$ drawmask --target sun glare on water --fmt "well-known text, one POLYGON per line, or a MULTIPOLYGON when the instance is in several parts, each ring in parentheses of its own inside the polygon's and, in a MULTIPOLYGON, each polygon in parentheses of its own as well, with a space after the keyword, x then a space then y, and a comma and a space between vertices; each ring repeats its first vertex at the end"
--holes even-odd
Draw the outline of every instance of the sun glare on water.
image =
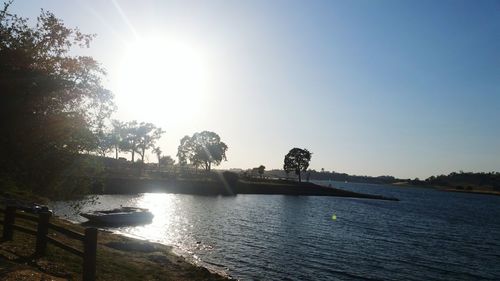
POLYGON ((201 53, 192 46, 176 40, 158 37, 151 37, 138 40, 128 46, 121 61, 115 85, 115 93, 118 106, 131 113, 136 118, 151 122, 159 120, 179 124, 196 117, 202 106, 207 90, 207 73, 204 59, 201 53))

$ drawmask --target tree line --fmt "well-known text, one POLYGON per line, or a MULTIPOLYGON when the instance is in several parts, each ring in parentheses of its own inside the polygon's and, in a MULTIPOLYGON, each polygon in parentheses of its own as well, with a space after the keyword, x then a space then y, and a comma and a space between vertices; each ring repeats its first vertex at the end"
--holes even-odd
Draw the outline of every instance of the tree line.
POLYGON ((469 190, 474 189, 486 189, 500 191, 500 172, 478 172, 480 173, 458 171, 460 172, 453 172, 447 175, 432 176, 424 180, 419 180, 417 177, 409 182, 415 185, 430 186, 438 186, 449 187, 459 189, 465 189, 469 190))
MULTIPOLYGON (((81 154, 97 154, 103 156, 113 152, 115 158, 119 158, 120 152, 129 152, 134 163, 137 153, 143 164, 147 151, 156 154, 158 166, 173 164, 172 157, 164 155, 157 143, 165 131, 151 123, 131 121, 110 120, 110 116, 116 109, 111 92, 103 86, 105 71, 93 57, 70 55, 73 48, 89 48, 95 35, 82 33, 76 28, 69 28, 53 14, 47 11, 41 12, 34 25, 30 25, 28 19, 11 13, 8 8, 12 2, 6 2, 0 12, 0 124, 3 130, 0 139, 0 185, 14 185, 42 193, 48 192, 57 194, 64 190, 68 193, 86 193, 104 171, 101 164, 97 163, 94 158, 82 158, 81 154)), ((225 160, 228 147, 215 132, 203 131, 182 138, 178 146, 177 157, 180 165, 188 165, 208 171, 225 160)), ((477 184, 498 187, 498 173, 486 174, 467 174, 461 173, 427 178, 424 182, 418 179, 408 180, 415 184, 440 185, 456 185, 465 178, 477 184)), ((303 148, 293 148, 284 156, 283 169, 286 174, 294 173, 300 182, 308 169, 312 153, 303 148)), ((334 173, 334 177, 351 181, 354 177, 358 180, 372 180, 368 178, 334 173)), ((332 176, 314 170, 307 173, 308 177, 321 178, 332 176)), ((375 179, 385 183, 397 181, 393 177, 383 176, 375 179)), ((261 165, 254 170, 260 177, 264 176, 265 166, 261 165)))
MULTIPOLYGON (((158 157, 158 165, 174 162, 171 157, 163 156, 158 141, 165 132, 154 124, 145 122, 110 120, 110 116, 116 109, 111 92, 103 86, 105 71, 93 57, 70 55, 73 48, 89 48, 95 35, 82 33, 76 28, 69 28, 53 14, 43 10, 33 26, 29 24, 29 20, 10 12, 11 1, 4 4, 0 12, 0 106, 0 124, 3 130, 0 140, 0 185, 13 186, 48 195, 83 194, 90 191, 104 171, 103 165, 94 157, 81 157, 88 154, 106 155, 113 152, 116 159, 121 152, 130 152, 134 163, 137 153, 143 163, 147 151, 151 151, 158 157)), ((225 160, 227 147, 216 133, 206 131, 182 138, 178 155, 181 164, 200 166, 207 170, 225 160)))
MULTIPOLYGON (((131 152, 131 162, 135 162, 135 153, 140 154, 140 162, 144 163, 144 158, 147 151, 150 150, 156 155, 158 167, 165 165, 173 164, 174 160, 169 156, 163 156, 163 152, 157 142, 165 132, 165 131, 151 123, 138 122, 136 121, 124 122, 117 120, 111 120, 111 126, 100 131, 98 135, 98 143, 97 150, 99 155, 104 156, 113 151, 115 159, 119 159, 120 152, 131 152)), ((219 165, 223 160, 227 160, 226 153, 228 146, 223 142, 218 134, 210 131, 195 132, 192 136, 186 136, 181 139, 177 155, 180 165, 184 166, 189 165, 196 167, 201 167, 207 171, 211 171, 212 165, 219 165)))
POLYGON ((120 152, 131 152, 132 162, 135 162, 135 153, 139 154, 142 163, 146 153, 150 148, 158 152, 160 148, 155 146, 156 143, 165 132, 160 128, 151 123, 140 122, 139 124, 137 121, 124 122, 117 120, 111 120, 111 127, 100 130, 98 134, 98 140, 99 140, 97 148, 99 155, 104 156, 110 152, 114 152, 116 160, 117 158, 118 160, 120 152))

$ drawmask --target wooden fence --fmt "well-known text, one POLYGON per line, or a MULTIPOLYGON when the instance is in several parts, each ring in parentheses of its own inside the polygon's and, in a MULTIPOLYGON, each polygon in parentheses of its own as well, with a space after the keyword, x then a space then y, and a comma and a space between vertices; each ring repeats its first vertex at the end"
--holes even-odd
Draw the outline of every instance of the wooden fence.
POLYGON ((3 220, 0 220, 0 224, 3 225, 3 240, 12 240, 14 235, 14 231, 19 231, 36 237, 35 257, 40 257, 46 254, 47 243, 50 243, 57 247, 83 258, 83 272, 82 277, 83 281, 94 281, 96 274, 97 228, 86 228, 84 235, 65 228, 55 225, 50 222, 51 212, 47 211, 42 211, 36 215, 30 215, 26 213, 20 213, 15 206, 8 206, 4 209, 0 208, 0 213, 4 214, 3 220), (78 240, 83 242, 83 251, 72 247, 49 236, 48 235, 49 229, 60 233, 70 238, 78 240), (37 223, 37 229, 32 229, 19 225, 15 224, 16 219, 28 220, 37 223))

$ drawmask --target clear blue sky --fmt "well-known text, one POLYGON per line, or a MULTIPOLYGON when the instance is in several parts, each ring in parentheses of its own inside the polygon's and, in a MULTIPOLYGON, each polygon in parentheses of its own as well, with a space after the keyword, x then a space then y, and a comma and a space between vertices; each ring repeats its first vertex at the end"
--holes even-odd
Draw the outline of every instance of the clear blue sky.
MULTIPOLYGON (((457 171, 500 171, 500 1, 230 1, 15 1, 13 11, 34 19, 41 8, 52 11, 70 26, 78 26, 83 32, 98 34, 91 49, 81 53, 93 55, 109 71, 109 86, 115 91, 118 107, 125 94, 116 91, 116 76, 122 64, 124 50, 138 35, 163 33, 189 44, 204 56, 210 84, 203 92, 203 108, 188 122, 177 122, 172 108, 189 108, 187 104, 165 105, 165 111, 152 107, 152 101, 142 101, 138 93, 135 108, 121 106, 115 117, 125 119, 147 119, 165 128, 167 132, 161 143, 166 153, 175 156, 179 140, 183 135, 206 129, 216 131, 229 146, 228 161, 222 167, 250 168, 262 164, 269 168, 282 168, 283 156, 293 147, 308 148, 313 154, 311 168, 366 175, 388 175, 425 178, 432 175, 457 171), (144 108, 158 112, 153 118, 144 108)), ((169 98, 158 99, 167 104, 169 98)))

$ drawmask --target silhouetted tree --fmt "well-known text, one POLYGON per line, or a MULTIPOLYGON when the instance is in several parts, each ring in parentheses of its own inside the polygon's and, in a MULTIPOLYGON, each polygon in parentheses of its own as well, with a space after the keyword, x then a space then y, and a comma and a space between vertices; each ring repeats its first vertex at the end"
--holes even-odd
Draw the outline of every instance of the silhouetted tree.
POLYGON ((145 153, 148 149, 153 148, 157 140, 161 138, 161 135, 165 132, 161 128, 157 128, 156 126, 151 123, 144 123, 142 121, 136 131, 136 138, 137 142, 136 151, 141 157, 141 160, 144 164, 144 159, 145 153))
POLYGON ((264 170, 265 172, 265 167, 264 165, 260 165, 257 169, 258 169, 258 172, 261 178, 263 178, 264 170))
POLYGON ((124 136, 125 132, 124 133, 125 124, 124 122, 117 120, 112 120, 111 123, 112 128, 111 129, 111 135, 112 135, 111 139, 111 143, 113 148, 115 152, 115 159, 119 159, 119 153, 123 144, 122 143, 124 139, 124 136))
POLYGON ((179 165, 183 166, 187 165, 189 159, 190 159, 194 149, 193 150, 191 139, 189 136, 185 136, 180 140, 180 144, 178 147, 178 151, 177 156, 179 161, 179 165))
POLYGON ((211 164, 218 165, 224 160, 226 160, 227 145, 221 141, 219 135, 213 132, 208 131, 204 131, 199 133, 195 133, 192 137, 186 136, 181 139, 177 155, 179 159, 179 163, 183 165, 187 164, 188 159, 193 166, 202 166, 207 171, 211 171, 211 164))
POLYGON ((143 123, 145 122, 138 123, 134 120, 126 123, 123 132, 123 139, 121 143, 121 149, 132 152, 132 163, 135 159, 135 153, 137 152, 141 157, 142 162, 144 163, 145 152, 149 149, 154 147, 155 143, 161 136, 164 132, 161 128, 157 128, 154 124, 150 123, 143 123))
POLYGON ((160 162, 162 167, 168 167, 166 168, 173 166, 175 163, 175 161, 171 156, 167 155, 168 156, 163 156, 161 157, 159 162, 160 162))
POLYGON ((301 172, 305 172, 308 168, 311 157, 311 153, 307 149, 293 148, 289 152, 284 159, 284 169, 287 173, 293 170, 298 177, 301 183, 301 172))
POLYGON ((104 157, 109 152, 113 150, 113 134, 110 132, 102 131, 97 134, 98 143, 97 147, 97 151, 100 155, 104 157))
POLYGON ((131 153, 131 162, 134 162, 135 158, 135 152, 136 152, 139 140, 138 139, 137 129, 139 125, 138 125, 137 121, 133 120, 125 123, 122 129, 122 135, 123 139, 120 143, 120 148, 125 151, 130 151, 131 153))
POLYGON ((0 168, 4 177, 8 177, 20 184, 42 192, 48 189, 55 190, 70 175, 82 158, 78 154, 97 150, 98 143, 98 133, 107 118, 114 109, 111 92, 105 89, 102 84, 104 72, 93 58, 85 56, 71 56, 70 52, 75 46, 88 47, 94 36, 83 34, 77 29, 68 28, 50 12, 42 11, 34 26, 30 26, 30 21, 11 13, 7 2, 0 11, 0 126, 2 130, 0 141, 0 168))

